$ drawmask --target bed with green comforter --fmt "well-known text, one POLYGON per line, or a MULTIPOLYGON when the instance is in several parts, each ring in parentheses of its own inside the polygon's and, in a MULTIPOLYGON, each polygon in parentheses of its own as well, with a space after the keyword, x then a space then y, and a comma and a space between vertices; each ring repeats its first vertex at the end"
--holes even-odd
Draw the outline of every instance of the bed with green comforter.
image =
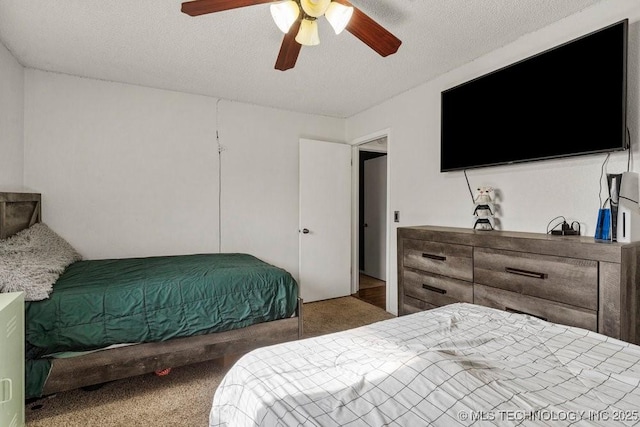
POLYGON ((230 254, 206 254, 120 259, 78 261, 68 266, 56 282, 49 299, 26 303, 25 329, 27 350, 26 371, 26 397, 40 397, 52 364, 50 355, 61 352, 95 350, 118 344, 154 342, 236 329, 264 322, 290 317, 295 313, 299 293, 297 283, 287 271, 247 254, 234 253, 230 254))

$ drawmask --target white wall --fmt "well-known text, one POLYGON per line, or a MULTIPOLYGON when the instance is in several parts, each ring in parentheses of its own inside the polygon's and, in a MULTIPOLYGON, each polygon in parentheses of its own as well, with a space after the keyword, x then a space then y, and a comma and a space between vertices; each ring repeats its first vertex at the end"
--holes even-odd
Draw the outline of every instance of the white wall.
POLYGON ((43 220, 88 258, 100 258, 218 252, 218 153, 215 135, 217 127, 224 150, 222 154, 222 251, 248 252, 287 269, 297 277, 298 265, 298 161, 298 138, 308 136, 343 140, 345 133, 345 121, 276 110, 207 97, 76 77, 28 69, 25 73, 25 184, 43 194, 43 220))
POLYGON ((345 140, 345 120, 290 112, 223 100, 219 105, 220 141, 224 148, 222 170, 222 252, 244 251, 258 255, 289 271, 298 279, 299 226, 299 138, 305 138, 340 142, 345 140))
POLYGON ((1 42, 0 44, 0 154, 0 190, 10 191, 23 189, 23 138, 24 84, 24 69, 1 42))
MULTIPOLYGON (((347 124, 348 140, 353 141, 386 128, 391 130, 389 145, 389 183, 391 194, 389 217, 392 222, 394 209, 400 211, 400 224, 390 222, 389 310, 397 314, 397 297, 396 226, 431 224, 471 228, 473 206, 463 172, 439 173, 440 142, 440 97, 441 91, 582 35, 624 18, 629 18, 628 111, 628 126, 631 133, 634 161, 632 169, 639 172, 640 166, 638 134, 640 118, 638 109, 639 91, 640 3, 635 0, 609 0, 576 14, 537 32, 527 35, 508 45, 434 80, 348 119, 347 124)), ((472 188, 481 185, 492 185, 503 193, 501 217, 502 229, 514 231, 545 232, 548 222, 558 215, 563 215, 570 221, 580 221, 584 234, 593 236, 599 203, 599 180, 605 154, 471 170, 467 172, 472 188)), ((611 155, 605 171, 612 173, 626 171, 627 151, 611 155)))

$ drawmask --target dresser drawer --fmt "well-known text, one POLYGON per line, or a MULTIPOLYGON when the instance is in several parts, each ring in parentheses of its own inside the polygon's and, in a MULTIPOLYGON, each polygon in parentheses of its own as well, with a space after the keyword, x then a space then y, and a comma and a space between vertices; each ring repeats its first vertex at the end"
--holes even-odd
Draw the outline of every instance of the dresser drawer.
POLYGON ((430 304, 421 300, 417 299, 407 296, 405 296, 404 299, 403 310, 401 314, 411 314, 432 309, 439 307, 432 304, 430 304))
POLYGON ((476 248, 474 255, 474 282, 514 292, 520 294, 532 296, 593 310, 598 310, 598 265, 596 261, 587 260, 481 248, 476 248))
POLYGON ((405 269, 403 273, 403 280, 405 297, 408 296, 426 302, 435 306, 441 306, 458 302, 473 302, 473 283, 451 278, 444 276, 435 275, 415 270, 405 269))
POLYGON ((405 267, 409 267, 427 272, 469 281, 473 281, 473 261, 472 256, 473 252, 472 247, 463 245, 449 244, 418 240, 404 239, 404 254, 403 263, 405 267))
POLYGON ((575 326, 597 332, 597 313, 591 310, 587 310, 573 306, 535 297, 522 295, 517 293, 481 285, 474 283, 474 302, 477 304, 512 312, 518 312, 531 315, 547 321, 571 326, 575 326))

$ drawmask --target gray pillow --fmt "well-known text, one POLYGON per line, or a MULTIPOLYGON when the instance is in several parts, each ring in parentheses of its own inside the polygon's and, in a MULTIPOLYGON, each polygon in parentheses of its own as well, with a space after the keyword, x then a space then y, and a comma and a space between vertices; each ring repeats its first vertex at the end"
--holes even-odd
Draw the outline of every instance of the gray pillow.
POLYGON ((81 255, 66 241, 43 223, 38 223, 6 239, 0 241, 0 292, 12 292, 21 291, 25 292, 25 301, 33 301, 47 299, 52 291, 54 283, 69 265, 82 259, 81 255))

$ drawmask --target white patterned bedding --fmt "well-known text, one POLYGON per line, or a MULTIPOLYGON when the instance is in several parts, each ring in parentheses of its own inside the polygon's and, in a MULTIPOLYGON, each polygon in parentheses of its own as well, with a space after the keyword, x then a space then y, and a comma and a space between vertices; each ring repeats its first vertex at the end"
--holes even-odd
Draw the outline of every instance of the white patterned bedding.
POLYGON ((546 322, 529 316, 505 312, 471 304, 459 303, 428 311, 383 321, 347 331, 257 349, 242 357, 225 376, 214 395, 210 416, 210 426, 393 426, 518 425, 640 425, 640 347, 585 330, 546 322))

